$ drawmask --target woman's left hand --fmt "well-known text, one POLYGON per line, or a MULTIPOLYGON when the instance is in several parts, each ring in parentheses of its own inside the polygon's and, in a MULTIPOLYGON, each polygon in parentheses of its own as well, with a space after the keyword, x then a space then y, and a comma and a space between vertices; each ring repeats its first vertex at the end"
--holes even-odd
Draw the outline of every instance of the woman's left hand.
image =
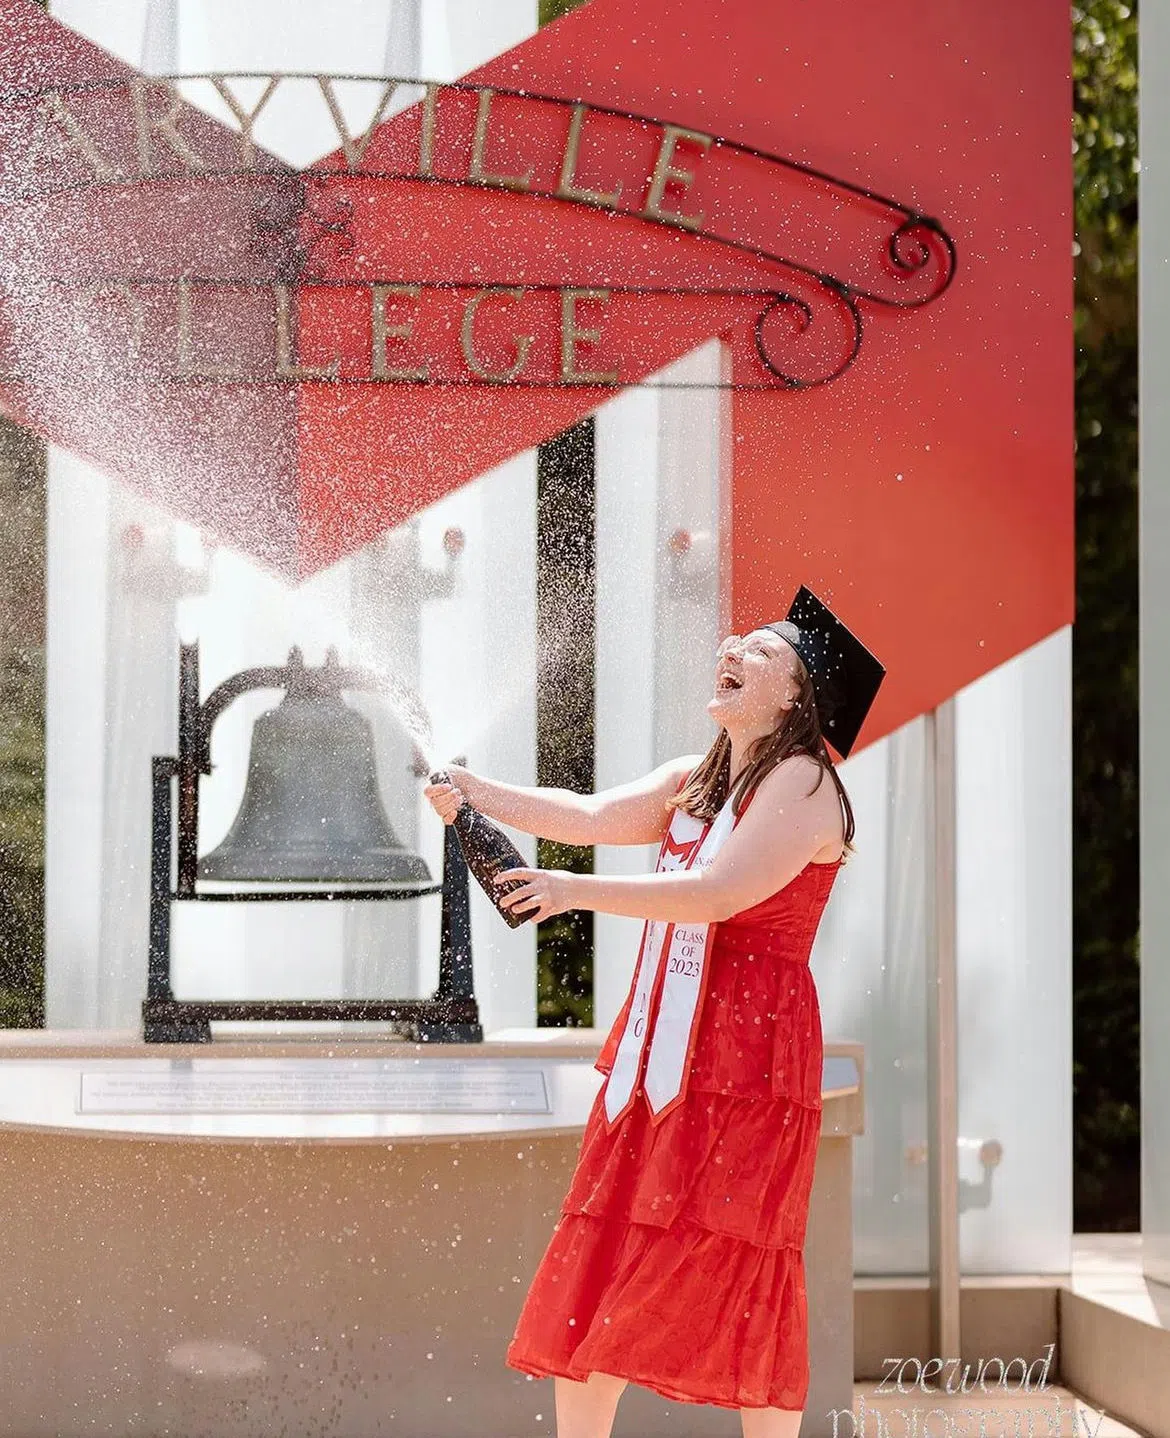
POLYGON ((514 868, 496 874, 493 881, 498 885, 519 881, 517 889, 501 896, 500 903, 505 909, 517 912, 524 918, 539 922, 574 907, 572 890, 574 875, 566 871, 514 868))

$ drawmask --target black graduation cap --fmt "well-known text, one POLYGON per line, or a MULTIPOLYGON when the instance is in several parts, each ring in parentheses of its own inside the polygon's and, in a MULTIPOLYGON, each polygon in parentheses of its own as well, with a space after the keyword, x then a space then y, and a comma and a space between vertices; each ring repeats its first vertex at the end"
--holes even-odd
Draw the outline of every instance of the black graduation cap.
MULTIPOLYGON (((800 656, 811 678, 822 733, 843 758, 848 756, 872 704, 886 671, 883 665, 807 587, 801 586, 786 616, 786 621, 799 629, 800 637, 791 644, 800 656)), ((776 628, 772 623, 761 627, 776 628)))

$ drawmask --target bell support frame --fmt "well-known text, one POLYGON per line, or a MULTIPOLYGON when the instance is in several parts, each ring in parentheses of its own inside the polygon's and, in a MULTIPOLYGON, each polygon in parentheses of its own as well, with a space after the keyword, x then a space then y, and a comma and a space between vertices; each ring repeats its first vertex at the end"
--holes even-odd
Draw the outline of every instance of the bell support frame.
MULTIPOLYGON (((216 719, 235 698, 256 688, 287 688, 293 666, 269 666, 242 671, 220 684, 202 704, 199 699, 198 645, 180 645, 178 756, 155 756, 152 760, 152 813, 147 994, 142 1007, 145 1042, 210 1043, 212 1021, 373 1021, 390 1023, 418 1042, 482 1042, 483 1034, 473 986, 468 869, 451 826, 445 828, 442 884, 393 889, 347 887, 207 892, 196 888, 199 776, 210 773, 210 735, 216 719), (288 1000, 184 1000, 175 997, 171 979, 171 905, 175 902, 376 901, 412 899, 442 893, 439 977, 436 990, 430 998, 398 999, 364 998, 288 1000), (177 843, 175 803, 175 779, 178 783, 177 843), (177 883, 172 880, 177 848, 177 883)), ((342 668, 331 650, 324 668, 313 672, 318 681, 340 689, 381 690, 384 682, 372 671, 342 668)))

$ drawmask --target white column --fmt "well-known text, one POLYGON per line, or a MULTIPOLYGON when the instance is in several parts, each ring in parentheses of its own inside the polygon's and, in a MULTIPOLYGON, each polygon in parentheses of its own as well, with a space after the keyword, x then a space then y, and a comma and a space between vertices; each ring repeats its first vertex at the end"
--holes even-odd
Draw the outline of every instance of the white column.
MULTIPOLYGON (((460 529, 466 541, 453 592, 426 605, 421 620, 421 692, 435 723, 435 749, 442 760, 465 754, 471 770, 526 786, 536 781, 536 456, 530 452, 507 462, 424 511, 419 521, 423 562, 437 568, 442 559, 442 538, 448 528, 460 529)), ((536 1025, 536 929, 532 924, 509 929, 474 881, 472 885, 472 940, 475 987, 484 1030, 536 1025)), ((438 975, 438 909, 424 917, 421 966, 425 992, 430 992, 438 975)), ((427 805, 420 821, 424 856, 441 862, 442 825, 427 805)), ((513 831, 511 836, 528 863, 535 863, 536 839, 513 831)))
POLYGON ((654 554, 657 577, 655 716, 655 745, 659 763, 676 754, 705 753, 718 731, 705 709, 712 692, 714 664, 730 575, 721 573, 721 523, 725 517, 724 485, 730 481, 723 468, 730 391, 714 388, 729 375, 723 343, 716 338, 675 363, 659 376, 664 386, 659 392, 658 506, 654 554))
MULTIPOLYGON (((171 752, 174 736, 168 732, 176 679, 172 661, 175 603, 183 588, 183 574, 173 565, 173 524, 164 514, 66 452, 49 445, 48 460, 46 747, 46 1021, 50 1027, 136 1027, 145 986, 148 878, 150 757, 153 752, 171 752)), ((103 6, 97 14, 81 0, 60 0, 51 7, 55 16, 136 65, 142 61, 144 7, 128 2, 103 6)))
MULTIPOLYGON (((420 607, 423 601, 417 520, 411 520, 364 547, 350 562, 351 626, 354 658, 390 674, 415 693, 419 685, 420 607)), ((344 992, 357 997, 423 997, 419 958, 419 902, 387 901, 346 906, 343 935, 344 992)), ((401 843, 416 853, 418 842, 418 780, 412 772, 413 745, 409 735, 383 702, 362 703, 355 695, 352 700, 367 715, 374 729, 381 790, 390 820, 401 843)), ((387 75, 420 76, 422 69, 420 0, 388 0, 384 68, 387 75)), ((432 866, 432 879, 441 882, 442 868, 432 866)), ((435 909, 442 901, 432 897, 422 902, 435 909)))
MULTIPOLYGON (((963 1273, 1067 1272, 1071 1234, 1071 850, 1070 635, 1064 629, 956 695, 960 1260, 963 1273), (979 1151, 987 1140, 1003 1145, 999 1164, 985 1166, 979 1151)), ((855 1265, 858 1273, 925 1273, 927 1266, 927 1157, 925 977, 922 721, 918 720, 840 765, 857 819, 857 851, 842 872, 816 938, 812 959, 826 1034, 864 1042, 871 1123, 855 1149, 855 1265)))
POLYGON ((1072 1229, 1071 1053, 1071 632, 1067 627, 979 680, 957 695, 959 1078, 960 1181, 976 1186, 986 1177, 977 1149, 984 1139, 1002 1143, 1002 1160, 990 1173, 990 1202, 983 1205, 978 1188, 969 1186, 960 1236, 963 1272, 1068 1272, 1072 1229))
POLYGON ((105 767, 106 615, 108 481, 55 446, 49 446, 47 475, 45 873, 46 1021, 49 1027, 80 1028, 95 1025, 99 1008, 99 937, 102 911, 104 771, 105 767))
POLYGON ((1148 1277, 1170 1284, 1170 1080, 1170 1048, 1164 1040, 1170 1024, 1170 760, 1165 734, 1170 730, 1170 572, 1164 560, 1170 540, 1170 420, 1163 392, 1170 351, 1170 187, 1167 183, 1170 123, 1170 78, 1170 17, 1165 6, 1152 5, 1143 11, 1139 30, 1141 163, 1139 203, 1141 213, 1139 266, 1140 616, 1141 1087, 1143 1267, 1148 1277))
POLYGON ((925 1168, 917 1163, 926 1131, 924 976, 923 725, 918 720, 839 764, 839 774, 851 801, 856 824, 855 851, 840 872, 816 936, 811 961, 826 1037, 856 1040, 864 1044, 867 1119, 866 1132, 854 1142, 854 1263, 857 1273, 920 1273, 927 1265, 925 1168))
MULTIPOLYGON (((596 504, 595 543, 596 643, 595 698, 595 789, 602 790, 651 770, 655 764, 655 659, 656 567, 653 561, 657 533, 659 393, 647 388, 630 388, 602 407, 596 414, 595 447, 596 504)), ((594 917, 594 1025, 605 1029, 611 1024, 625 998, 636 958, 642 925, 640 920, 598 913, 594 917)), ((595 851, 595 870, 600 873, 645 872, 654 865, 654 847, 599 846, 595 851)))
MULTIPOLYGON (((446 759, 463 752, 473 770, 526 786, 536 782, 536 453, 532 450, 497 467, 423 512, 419 520, 421 563, 436 571, 444 564, 443 535, 450 528, 462 530, 466 545, 451 593, 428 602, 421 614, 420 689, 434 720, 437 752, 446 759)), ((484 1031, 536 1024, 536 929, 532 924, 510 929, 472 880, 472 939, 474 982, 484 1031)), ((537 29, 536 0, 499 0, 488 6, 473 0, 423 3, 421 40, 423 70, 427 79, 452 80, 520 42, 537 29)), ((437 981, 439 914, 434 906, 420 917, 420 971, 427 994, 437 981)), ((429 863, 441 863, 442 826, 420 797, 420 843, 429 863)), ((513 831, 511 836, 528 863, 536 863, 536 840, 513 831)))
MULTIPOLYGON (((717 733, 706 711, 727 591, 720 534, 726 511, 726 395, 714 386, 726 377, 723 345, 715 339, 653 377, 647 386, 628 390, 598 410, 596 434, 596 625, 595 787, 599 790, 631 779, 680 753, 704 753, 717 733)), ((601 913, 595 917, 594 1024, 609 1026, 625 998, 636 956, 641 923, 601 913)), ((601 847, 596 852, 597 872, 645 872, 654 866, 655 847, 601 847)))
POLYGON ((96 1011, 89 1021, 101 1028, 136 1024, 144 990, 149 938, 142 914, 150 882, 151 763, 153 756, 174 754, 178 719, 176 610, 185 595, 201 592, 207 574, 198 548, 190 565, 178 563, 175 552, 175 522, 167 515, 118 483, 108 485, 104 731, 101 924, 98 937, 99 979, 96 1011))
MULTIPOLYGON (((420 607, 422 594, 417 521, 409 521, 364 547, 345 568, 349 574, 351 611, 349 655, 353 663, 375 667, 417 693, 419 682, 420 607)), ((438 908, 438 896, 418 901, 390 901, 348 905, 343 916, 343 992, 353 997, 406 997, 423 995, 418 963, 420 904, 438 908)), ((373 727, 380 789, 387 817, 403 846, 417 853, 419 840, 418 797, 420 781, 412 772, 413 741, 385 699, 354 693, 346 701, 363 712, 373 727)), ((441 882, 442 868, 431 864, 432 879, 441 882)))

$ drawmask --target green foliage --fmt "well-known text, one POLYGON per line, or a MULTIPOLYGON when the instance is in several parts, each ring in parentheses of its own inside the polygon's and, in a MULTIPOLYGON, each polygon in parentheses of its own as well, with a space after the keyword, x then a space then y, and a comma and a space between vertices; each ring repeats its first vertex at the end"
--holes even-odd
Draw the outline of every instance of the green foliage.
POLYGON ((586 0, 539 0, 538 13, 538 25, 543 26, 559 18, 563 15, 580 6, 586 0))
POLYGON ((45 470, 44 447, 28 433, 0 419, 0 1027, 37 1027, 43 1023, 44 955, 44 617, 45 470))
POLYGON ((43 950, 44 918, 44 689, 43 650, 14 652, 0 677, 0 922, 0 1027, 39 1027, 43 1022, 44 955, 43 950))
POLYGON ((1125 274, 1133 274, 1137 160, 1138 31, 1136 6, 1116 0, 1093 0, 1072 9, 1074 96, 1073 142, 1078 240, 1093 239, 1096 248, 1111 255, 1125 274))
MULTIPOLYGON (((537 544, 538 548, 537 607, 539 664, 537 777, 540 784, 590 793, 594 787, 595 590, 594 523, 594 422, 588 418, 540 446, 538 458, 537 544)), ((537 947, 537 1023, 541 1026, 587 1026, 593 1023, 593 912, 572 910, 539 924, 537 947)), ((592 872, 593 850, 540 840, 537 863, 544 868, 592 872)))
MULTIPOLYGON (((592 914, 585 911, 571 911, 553 917, 539 925, 538 953, 537 1026, 589 1026, 594 1024, 592 914)), ((539 840, 537 862, 539 867, 588 873, 593 871, 592 849, 539 840)))
POLYGON ((1074 1227, 1080 1231, 1134 1230, 1140 1227, 1139 994, 1137 931, 1139 896, 1138 842, 1137 215, 1137 8, 1113 0, 1073 7, 1074 143, 1076 242, 1075 294, 1077 613, 1073 636, 1074 822, 1074 1227))

